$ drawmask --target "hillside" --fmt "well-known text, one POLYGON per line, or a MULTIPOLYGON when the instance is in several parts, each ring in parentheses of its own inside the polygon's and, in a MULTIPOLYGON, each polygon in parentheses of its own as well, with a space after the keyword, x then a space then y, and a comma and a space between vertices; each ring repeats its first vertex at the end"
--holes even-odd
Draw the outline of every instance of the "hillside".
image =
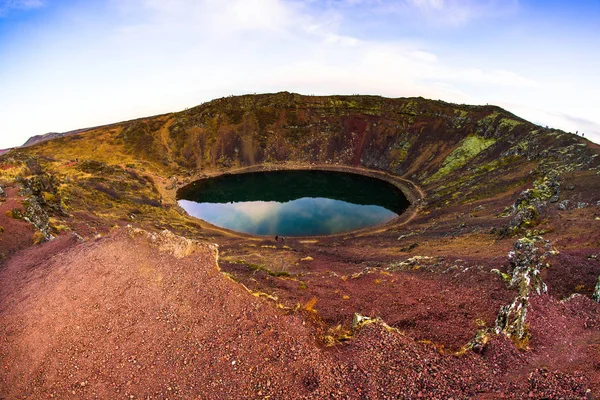
POLYGON ((284 93, 221 98, 184 111, 80 130, 0 155, 0 327, 0 335, 0 397, 63 395, 91 398, 119 396, 184 398, 224 394, 235 397, 381 398, 390 397, 527 397, 600 395, 599 306, 592 300, 600 272, 600 147, 576 135, 530 123, 498 107, 459 105, 419 98, 390 99, 376 96, 307 96, 284 93), (285 243, 224 230, 188 216, 176 203, 177 189, 200 178, 244 171, 311 168, 354 172, 390 181, 404 190, 412 204, 405 214, 386 225, 347 234, 309 238, 288 238, 285 243), (142 367, 133 366, 132 355, 112 349, 125 346, 142 367), (170 324, 153 322, 169 313, 170 324), (160 247, 163 234, 171 245, 160 247), (119 302, 105 293, 119 293, 119 302), (140 352, 156 356, 141 360, 140 352))
POLYGON ((74 131, 62 132, 63 133, 52 132, 40 135, 36 135, 29 138, 21 147, 26 147, 30 146, 46 141, 62 137, 76 134, 84 132, 89 129, 79 129, 74 131))

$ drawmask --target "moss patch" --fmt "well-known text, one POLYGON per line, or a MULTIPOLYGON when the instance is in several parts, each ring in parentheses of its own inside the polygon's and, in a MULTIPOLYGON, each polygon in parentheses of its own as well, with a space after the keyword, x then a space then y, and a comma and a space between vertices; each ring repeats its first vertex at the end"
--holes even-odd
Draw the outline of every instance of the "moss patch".
POLYGON ((442 164, 441 168, 435 173, 428 178, 425 182, 427 184, 436 181, 467 164, 470 160, 495 143, 497 139, 491 138, 484 138, 477 135, 469 135, 460 142, 457 148, 448 155, 442 164))

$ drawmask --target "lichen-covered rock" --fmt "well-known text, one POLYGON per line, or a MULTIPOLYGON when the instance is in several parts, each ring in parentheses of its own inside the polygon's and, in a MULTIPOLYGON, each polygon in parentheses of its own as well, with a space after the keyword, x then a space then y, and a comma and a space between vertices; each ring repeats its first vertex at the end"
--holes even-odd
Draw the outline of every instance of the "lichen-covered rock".
POLYGON ((564 200, 560 202, 559 202, 557 206, 558 210, 565 211, 569 209, 570 201, 568 200, 564 200))
POLYGON ((386 270, 391 271, 417 269, 421 268, 423 266, 430 266, 438 262, 440 258, 436 258, 428 256, 424 256, 416 255, 404 261, 397 261, 390 263, 386 270))
POLYGON ((482 329, 477 332, 475 336, 465 347, 465 349, 472 349, 476 353, 482 353, 491 337, 490 333, 488 329, 482 329))
POLYGON ((353 314, 353 320, 352 325, 353 329, 357 329, 366 323, 374 321, 371 317, 365 316, 358 313, 353 314))
POLYGON ((23 214, 23 219, 31 223, 44 237, 37 239, 38 243, 44 240, 52 240, 54 237, 51 232, 51 228, 49 222, 49 217, 45 210, 41 206, 37 198, 32 196, 27 202, 27 206, 23 214))
POLYGON ((600 277, 599 275, 598 281, 595 287, 594 291, 592 295, 592 300, 593 300, 600 303, 600 277))
POLYGON ((29 198, 35 197, 40 206, 49 213, 59 215, 66 215, 63 206, 62 200, 59 191, 60 181, 55 175, 47 173, 43 173, 26 178, 16 178, 21 187, 20 194, 29 198))
POLYGON ((66 215, 63 206, 61 198, 58 192, 59 181, 54 174, 41 173, 27 178, 19 178, 16 180, 21 186, 20 194, 28 198, 23 202, 25 209, 22 215, 23 219, 31 223, 43 236, 40 241, 53 239, 52 228, 50 225, 50 220, 49 215, 66 215))
POLYGON ((508 286, 518 288, 520 293, 534 291, 538 294, 546 293, 547 288, 540 276, 540 271, 550 266, 547 262, 547 257, 558 253, 552 248, 549 241, 545 240, 542 237, 536 236, 531 238, 522 238, 516 241, 512 250, 508 254, 509 265, 508 272, 512 277, 508 286))
POLYGON ((538 196, 543 200, 548 200, 551 202, 557 202, 560 194, 560 184, 559 177, 557 173, 553 171, 540 180, 536 180, 534 183, 534 190, 538 191, 538 196))
POLYGON ((518 231, 520 229, 524 229, 532 227, 536 225, 538 220, 539 214, 539 205, 529 205, 520 209, 519 209, 510 221, 509 228, 514 231, 518 231))
POLYGON ((508 337, 519 347, 526 347, 529 340, 529 334, 527 329, 526 320, 529 297, 517 296, 511 304, 501 307, 495 322, 495 331, 497 335, 503 333, 508 337))
POLYGON ((496 334, 504 333, 520 347, 526 347, 529 339, 526 322, 527 311, 530 295, 535 294, 542 294, 547 292, 547 285, 542 281, 540 271, 548 267, 547 258, 558 252, 551 247, 550 242, 539 237, 517 239, 513 249, 508 254, 509 265, 508 272, 510 276, 509 287, 518 288, 518 295, 511 304, 501 307, 496 320, 495 329, 496 334))
POLYGON ((502 216, 507 217, 511 217, 508 228, 511 233, 517 233, 521 231, 532 227, 538 224, 540 214, 548 204, 558 202, 560 193, 560 186, 559 177, 556 172, 551 172, 542 178, 536 180, 533 184, 533 188, 522 191, 512 206, 505 211, 502 216))

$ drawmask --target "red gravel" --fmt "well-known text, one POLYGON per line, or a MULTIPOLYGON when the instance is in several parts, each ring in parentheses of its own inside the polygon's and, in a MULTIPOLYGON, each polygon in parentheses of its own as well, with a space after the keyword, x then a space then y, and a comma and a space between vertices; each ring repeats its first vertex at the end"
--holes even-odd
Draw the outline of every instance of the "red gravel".
MULTIPOLYGON (((521 353, 503 336, 494 339, 480 355, 468 351, 464 356, 441 355, 435 347, 375 324, 362 327, 348 344, 327 348, 319 347, 307 313, 285 315, 274 307, 272 302, 254 296, 219 272, 213 249, 204 243, 192 246, 194 253, 178 258, 173 251, 189 253, 190 248, 184 239, 168 237, 162 250, 145 234, 130 235, 127 229, 121 229, 102 239, 80 243, 74 237, 66 236, 23 252, 11 258, 0 267, 0 398, 161 398, 418 398, 521 398, 531 393, 538 398, 552 393, 569 398, 583 396, 587 388, 598 389, 597 371, 588 363, 566 368, 560 365, 540 367, 534 362, 544 355, 544 350, 521 353)), ((538 321, 552 313, 557 321, 589 321, 596 324, 592 303, 554 305, 545 297, 533 302, 532 330, 536 332, 538 321)), ((597 324, 587 331, 597 334, 597 324)), ((542 340, 552 343, 552 334, 542 340)))

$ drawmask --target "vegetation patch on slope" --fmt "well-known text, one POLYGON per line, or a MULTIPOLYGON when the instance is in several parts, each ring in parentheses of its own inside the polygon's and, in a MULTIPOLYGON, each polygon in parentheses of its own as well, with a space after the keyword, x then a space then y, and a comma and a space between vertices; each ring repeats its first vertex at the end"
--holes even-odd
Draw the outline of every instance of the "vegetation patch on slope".
POLYGON ((473 158, 496 142, 496 138, 486 138, 475 135, 469 135, 463 139, 453 151, 445 159, 438 171, 425 180, 426 185, 427 184, 434 182, 446 176, 452 172, 466 165, 473 158))

